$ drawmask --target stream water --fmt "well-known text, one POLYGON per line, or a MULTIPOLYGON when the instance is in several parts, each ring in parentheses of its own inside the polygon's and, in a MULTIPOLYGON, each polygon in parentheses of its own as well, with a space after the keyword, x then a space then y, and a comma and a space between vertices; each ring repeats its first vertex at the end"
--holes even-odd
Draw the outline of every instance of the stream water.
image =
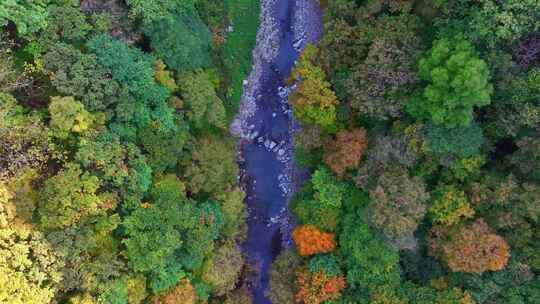
POLYGON ((239 115, 237 123, 242 126, 240 131, 239 162, 242 174, 241 183, 247 196, 246 201, 248 212, 248 235, 243 247, 244 253, 255 274, 248 283, 253 296, 253 304, 271 304, 265 293, 268 288, 268 273, 271 263, 283 248, 291 245, 290 230, 293 225, 286 206, 294 187, 293 178, 294 172, 293 168, 291 135, 294 121, 286 99, 291 88, 285 87, 285 83, 304 45, 309 42, 314 43, 320 38, 322 25, 318 0, 261 0, 262 20, 254 56, 254 69, 245 83, 243 101, 244 110, 239 115))

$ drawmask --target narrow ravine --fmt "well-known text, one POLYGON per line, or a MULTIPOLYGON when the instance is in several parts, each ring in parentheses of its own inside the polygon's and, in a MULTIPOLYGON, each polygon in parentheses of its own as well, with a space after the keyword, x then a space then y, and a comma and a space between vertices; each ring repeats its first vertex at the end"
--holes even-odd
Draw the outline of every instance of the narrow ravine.
POLYGON ((243 248, 247 261, 255 271, 255 275, 249 279, 249 287, 252 293, 254 304, 267 304, 272 302, 265 295, 268 288, 268 270, 273 260, 282 249, 291 246, 290 231, 293 224, 287 209, 287 204, 294 188, 293 184, 294 164, 291 138, 294 122, 287 100, 288 94, 292 88, 285 87, 285 83, 302 48, 308 43, 315 43, 321 38, 322 24, 318 0, 261 0, 261 24, 258 32, 256 46, 253 52, 253 69, 249 77, 245 82, 240 111, 231 128, 232 133, 241 138, 238 147, 238 157, 241 170, 241 184, 246 194, 246 202, 248 210, 248 236, 243 248))

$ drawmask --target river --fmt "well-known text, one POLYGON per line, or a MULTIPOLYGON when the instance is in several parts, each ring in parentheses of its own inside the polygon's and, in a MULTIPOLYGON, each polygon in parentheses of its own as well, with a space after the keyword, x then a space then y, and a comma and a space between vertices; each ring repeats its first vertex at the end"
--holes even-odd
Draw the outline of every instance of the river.
POLYGON ((271 304, 265 293, 268 288, 268 272, 272 262, 282 249, 292 245, 290 233, 294 223, 287 209, 287 204, 295 188, 295 174, 291 136, 296 125, 287 101, 288 93, 293 89, 284 85, 302 49, 307 43, 316 43, 322 35, 322 25, 320 8, 317 0, 261 0, 261 24, 258 31, 256 47, 253 52, 253 70, 245 81, 240 111, 231 128, 232 133, 240 137, 238 150, 241 173, 241 184, 246 194, 246 201, 248 212, 248 232, 247 239, 242 247, 248 262, 255 271, 248 284, 253 296, 253 304, 271 304))

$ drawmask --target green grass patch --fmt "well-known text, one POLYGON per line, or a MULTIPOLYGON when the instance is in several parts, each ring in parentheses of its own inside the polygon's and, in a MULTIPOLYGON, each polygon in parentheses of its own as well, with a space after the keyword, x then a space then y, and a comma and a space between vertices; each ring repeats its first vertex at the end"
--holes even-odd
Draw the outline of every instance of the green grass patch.
POLYGON ((229 33, 223 50, 224 62, 230 77, 230 83, 226 98, 226 107, 228 116, 232 117, 238 112, 240 100, 242 93, 242 82, 251 71, 252 55, 252 51, 255 46, 256 40, 256 36, 259 24, 259 15, 260 9, 259 0, 225 0, 225 6, 233 31, 229 33))

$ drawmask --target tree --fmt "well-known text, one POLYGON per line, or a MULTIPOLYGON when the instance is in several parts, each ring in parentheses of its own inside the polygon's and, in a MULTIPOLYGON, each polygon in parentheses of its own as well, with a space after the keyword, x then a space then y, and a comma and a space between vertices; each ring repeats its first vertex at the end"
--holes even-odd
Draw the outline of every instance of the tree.
POLYGON ((99 178, 105 188, 113 191, 118 194, 124 210, 130 210, 138 207, 143 196, 148 190, 151 184, 152 170, 147 163, 146 158, 135 144, 129 143, 122 143, 118 135, 109 132, 102 132, 95 136, 79 142, 77 151, 75 154, 75 161, 88 171, 99 178))
POLYGON ((47 25, 38 38, 39 44, 43 51, 47 51, 54 43, 61 42, 75 44, 79 44, 84 43, 88 35, 93 29, 92 25, 87 21, 87 17, 81 10, 78 3, 74 2, 64 1, 66 3, 55 3, 47 7, 47 25))
POLYGON ((501 234, 512 248, 512 259, 528 265, 532 270, 540 269, 540 260, 536 253, 539 249, 538 237, 539 199, 540 188, 537 184, 528 182, 521 182, 513 175, 508 176, 494 172, 486 175, 479 181, 473 184, 469 190, 472 201, 475 205, 475 209, 478 215, 485 219, 487 223, 501 234))
POLYGON ((113 209, 116 203, 113 198, 105 194, 98 194, 98 189, 101 184, 100 180, 96 177, 82 170, 78 164, 70 163, 56 175, 46 180, 40 192, 40 200, 38 211, 41 226, 45 229, 57 229, 66 228, 82 221, 87 217, 102 214, 108 209, 113 209))
MULTIPOLYGON (((115 233, 121 221, 118 213, 109 215, 99 215, 88 218, 83 222, 65 228, 48 231, 47 239, 58 254, 62 256, 65 265, 61 269, 63 276, 59 289, 61 295, 81 295, 78 300, 82 302, 92 300, 96 302, 103 295, 108 294, 115 299, 115 294, 124 295, 123 276, 127 268, 124 259, 120 257, 120 245, 115 233)), ((128 285, 128 296, 133 293, 129 283, 128 285)))
POLYGON ((226 114, 223 102, 216 94, 215 89, 209 74, 201 70, 184 74, 178 81, 181 85, 180 90, 185 102, 187 110, 187 118, 197 129, 202 129, 208 125, 223 129, 226 129, 226 114))
POLYGON ((326 276, 330 277, 334 277, 340 275, 341 271, 336 255, 332 254, 326 254, 322 255, 317 255, 312 257, 309 261, 309 272, 314 273, 323 272, 326 276))
POLYGON ((414 97, 407 106, 407 112, 417 119, 427 119, 435 124, 450 128, 470 126, 473 116, 473 107, 482 106, 489 104, 493 88, 489 81, 489 70, 486 64, 478 55, 472 44, 463 38, 455 38, 451 39, 443 38, 435 41, 433 46, 426 56, 419 61, 419 75, 425 86, 422 92, 414 97))
POLYGON ((232 143, 215 137, 203 137, 198 140, 196 146, 192 152, 192 156, 190 160, 184 164, 185 169, 184 174, 187 184, 189 190, 194 193, 204 192, 213 195, 218 195, 235 183, 238 170, 235 160, 232 143))
MULTIPOLYGON (((113 79, 125 87, 130 96, 124 97, 126 99, 120 101, 116 110, 116 121, 122 125, 115 128, 124 129, 126 124, 132 124, 138 129, 142 129, 147 127, 153 123, 157 125, 160 130, 168 131, 175 130, 174 116, 172 108, 168 106, 168 99, 171 95, 166 88, 158 84, 155 79, 154 68, 154 58, 138 49, 130 46, 123 42, 112 38, 108 35, 102 34, 95 37, 87 43, 88 49, 97 56, 98 63, 106 69, 111 74, 113 79), (131 95, 135 102, 129 98, 131 95)), ((127 131, 122 130, 121 134, 127 131)))
POLYGON ((0 26, 0 61, 2 64, 0 67, 0 91, 5 92, 10 92, 29 87, 32 83, 32 78, 30 73, 24 72, 17 68, 12 50, 16 46, 14 39, 10 39, 8 33, 3 31, 0 26))
POLYGON ((184 151, 184 148, 189 137, 189 133, 184 121, 179 117, 175 117, 176 126, 175 130, 163 130, 159 129, 159 125, 152 125, 139 131, 138 136, 145 152, 146 152, 147 162, 152 168, 154 172, 162 172, 168 169, 174 169, 178 162, 184 151))
POLYGON ((239 278, 244 262, 240 248, 233 242, 228 242, 217 249, 214 254, 209 263, 208 269, 202 276, 203 280, 212 286, 213 293, 217 296, 221 296, 234 289, 239 278))
POLYGON ((228 294, 227 295, 223 303, 224 304, 251 304, 252 302, 252 296, 250 292, 246 286, 242 286, 241 288, 235 290, 228 294))
POLYGON ((195 304, 197 300, 196 292, 189 279, 184 278, 180 280, 178 284, 163 296, 155 296, 152 302, 154 304, 195 304))
POLYGON ((51 102, 49 105, 49 112, 51 116, 50 127, 53 135, 59 138, 64 139, 68 138, 73 133, 84 135, 91 127, 93 123, 93 117, 89 112, 84 109, 84 105, 72 97, 60 97, 56 96, 51 98, 51 102))
POLYGON ((538 29, 537 21, 540 16, 540 4, 535 1, 528 1, 510 0, 502 2, 491 0, 484 0, 475 8, 471 10, 471 16, 467 25, 471 27, 470 35, 488 43, 491 47, 495 47, 498 43, 511 42, 520 37, 538 29))
POLYGON ((3 198, 0 192, 0 303, 33 304, 50 303, 55 296, 62 277, 60 269, 63 265, 61 257, 47 241, 41 232, 33 230, 30 226, 12 221, 13 220, 6 209, 10 199, 3 198))
POLYGON ((315 64, 316 60, 317 50, 315 46, 311 45, 307 45, 303 51, 297 64, 291 74, 292 81, 299 81, 297 89, 291 96, 290 101, 293 107, 295 116, 301 121, 310 124, 314 124, 319 126, 328 131, 333 132, 337 130, 336 119, 336 106, 338 102, 334 92, 331 90, 330 85, 325 79, 325 74, 323 70, 315 64))
POLYGON ((524 137, 517 142, 518 150, 509 157, 511 163, 516 169, 516 173, 525 178, 531 178, 536 180, 540 180, 540 157, 538 153, 540 150, 540 137, 532 137, 528 136, 524 137))
POLYGON ((294 303, 296 292, 296 272, 301 263, 301 259, 294 251, 289 249, 281 252, 274 261, 269 272, 269 292, 268 296, 272 303, 294 303))
POLYGON ((471 123, 468 127, 447 128, 443 126, 432 124, 427 124, 426 129, 426 141, 431 151, 439 155, 448 155, 460 157, 469 157, 478 153, 485 140, 483 136, 482 130, 479 125, 475 123, 471 123))
POLYGON ((310 181, 294 198, 290 208, 302 224, 308 224, 313 225, 320 229, 331 232, 335 231, 339 223, 341 214, 341 207, 345 200, 349 185, 339 181, 333 175, 326 167, 321 166, 313 173, 310 181))
POLYGON ((493 232, 491 228, 481 219, 477 219, 474 223, 466 225, 461 225, 456 231, 451 233, 448 240, 439 247, 433 247, 432 252, 436 253, 440 252, 442 257, 452 271, 459 272, 482 273, 488 271, 495 271, 503 269, 506 265, 510 256, 510 248, 504 239, 493 232))
POLYGON ((324 167, 321 167, 315 171, 312 176, 311 181, 313 185, 313 189, 315 190, 314 198, 320 202, 323 206, 328 207, 333 207, 340 208, 342 204, 343 197, 345 190, 344 184, 340 182, 333 176, 331 172, 324 167))
POLYGON ((453 186, 443 186, 436 190, 433 203, 429 209, 429 214, 431 218, 435 223, 447 226, 451 226, 456 224, 462 220, 474 217, 474 211, 471 207, 464 192, 459 190, 453 186))
POLYGON ((410 177, 406 170, 398 167, 394 169, 385 170, 383 174, 379 176, 376 185, 370 192, 370 196, 372 200, 371 221, 376 228, 382 231, 384 235, 397 244, 401 248, 413 246, 415 244, 407 244, 406 239, 414 239, 413 234, 418 226, 425 213, 425 204, 429 198, 429 196, 421 179, 417 177, 410 177))
MULTIPOLYGON (((351 68, 350 76, 345 82, 345 87, 351 102, 351 107, 359 112, 359 114, 383 120, 398 118, 402 116, 403 109, 414 85, 419 81, 415 71, 415 65, 422 49, 421 41, 416 33, 420 25, 419 19, 409 13, 397 16, 382 16, 374 21, 368 20, 370 29, 363 30, 375 32, 367 35, 372 39, 368 45, 365 57, 361 55, 354 59, 356 65, 351 68)), ((407 1, 395 1, 404 3, 407 1)))
POLYGON ((326 233, 322 232, 313 226, 309 225, 300 225, 293 230, 292 236, 295 242, 297 250, 301 256, 306 256, 315 254, 320 253, 326 253, 335 250, 336 242, 334 238, 334 234, 330 233, 326 233))
POLYGON ((163 59, 169 67, 179 72, 186 72, 201 68, 208 68, 211 64, 212 35, 206 26, 195 11, 191 11, 186 13, 179 13, 156 20, 144 26, 144 32, 150 38, 151 44, 157 56, 163 59))
POLYGON ((145 273, 150 278, 150 286, 154 292, 159 292, 174 286, 192 270, 200 268, 208 253, 212 251, 222 225, 222 216, 216 204, 211 202, 199 204, 188 199, 185 194, 185 186, 173 175, 166 175, 156 181, 150 193, 150 203, 142 205, 127 217, 124 222, 126 237, 123 241, 125 245, 130 267, 135 271, 145 273))
POLYGON ((11 95, 0 93, 0 156, 0 181, 21 175, 25 170, 30 168, 38 170, 42 169, 50 158, 48 151, 49 149, 48 129, 42 121, 38 113, 32 112, 27 113, 24 108, 18 105, 16 100, 11 95))
POLYGON ((144 23, 149 23, 153 21, 168 17, 169 15, 173 14, 183 13, 187 11, 192 11, 195 1, 191 0, 176 1, 160 0, 127 0, 126 2, 130 8, 130 16, 138 18, 142 18, 144 23))
POLYGON ((47 7, 51 1, 49 0, 4 0, 0 5, 0 26, 4 26, 8 24, 8 22, 13 22, 17 28, 17 32, 21 37, 28 38, 33 34, 39 31, 47 26, 47 7))
POLYGON ((223 236, 227 239, 236 239, 239 237, 243 237, 247 231, 246 219, 247 215, 246 204, 244 203, 245 193, 240 188, 236 187, 232 189, 216 195, 216 200, 220 203, 224 221, 224 225, 222 231, 223 236))
POLYGON ((515 57, 517 58, 517 62, 522 66, 526 68, 536 65, 540 62, 540 32, 530 34, 521 41, 518 48, 515 52, 515 57))
POLYGON ((64 95, 73 96, 82 102, 87 110, 92 111, 99 111, 108 110, 119 101, 120 86, 101 65, 98 64, 95 54, 84 54, 70 45, 60 43, 51 46, 43 58, 46 73, 48 73, 52 83, 57 90, 64 95))
POLYGON ((296 295, 296 303, 313 304, 319 304, 329 300, 336 300, 340 298, 340 292, 346 287, 345 279, 341 276, 329 277, 323 272, 312 273, 305 269, 298 272, 297 277, 298 292, 296 295))
POLYGON ((168 98, 168 94, 165 88, 158 85, 154 78, 154 59, 137 48, 130 47, 126 44, 107 35, 103 34, 95 37, 87 43, 89 50, 96 55, 98 63, 112 73, 112 78, 126 87, 134 97, 142 102, 147 103, 153 102, 156 103, 164 101, 168 98))
POLYGON ((360 128, 351 130, 352 131, 343 130, 337 133, 335 140, 329 142, 325 147, 324 161, 332 170, 335 173, 339 176, 343 175, 347 169, 357 168, 363 155, 367 148, 367 133, 365 129, 360 128))
POLYGON ((342 220, 342 230, 339 235, 339 253, 344 259, 344 264, 346 271, 346 277, 348 286, 353 290, 372 290, 378 286, 386 284, 392 285, 400 282, 399 269, 399 257, 398 252, 390 248, 371 231, 363 219, 365 215, 361 215, 364 211, 358 209, 349 211, 342 220))

